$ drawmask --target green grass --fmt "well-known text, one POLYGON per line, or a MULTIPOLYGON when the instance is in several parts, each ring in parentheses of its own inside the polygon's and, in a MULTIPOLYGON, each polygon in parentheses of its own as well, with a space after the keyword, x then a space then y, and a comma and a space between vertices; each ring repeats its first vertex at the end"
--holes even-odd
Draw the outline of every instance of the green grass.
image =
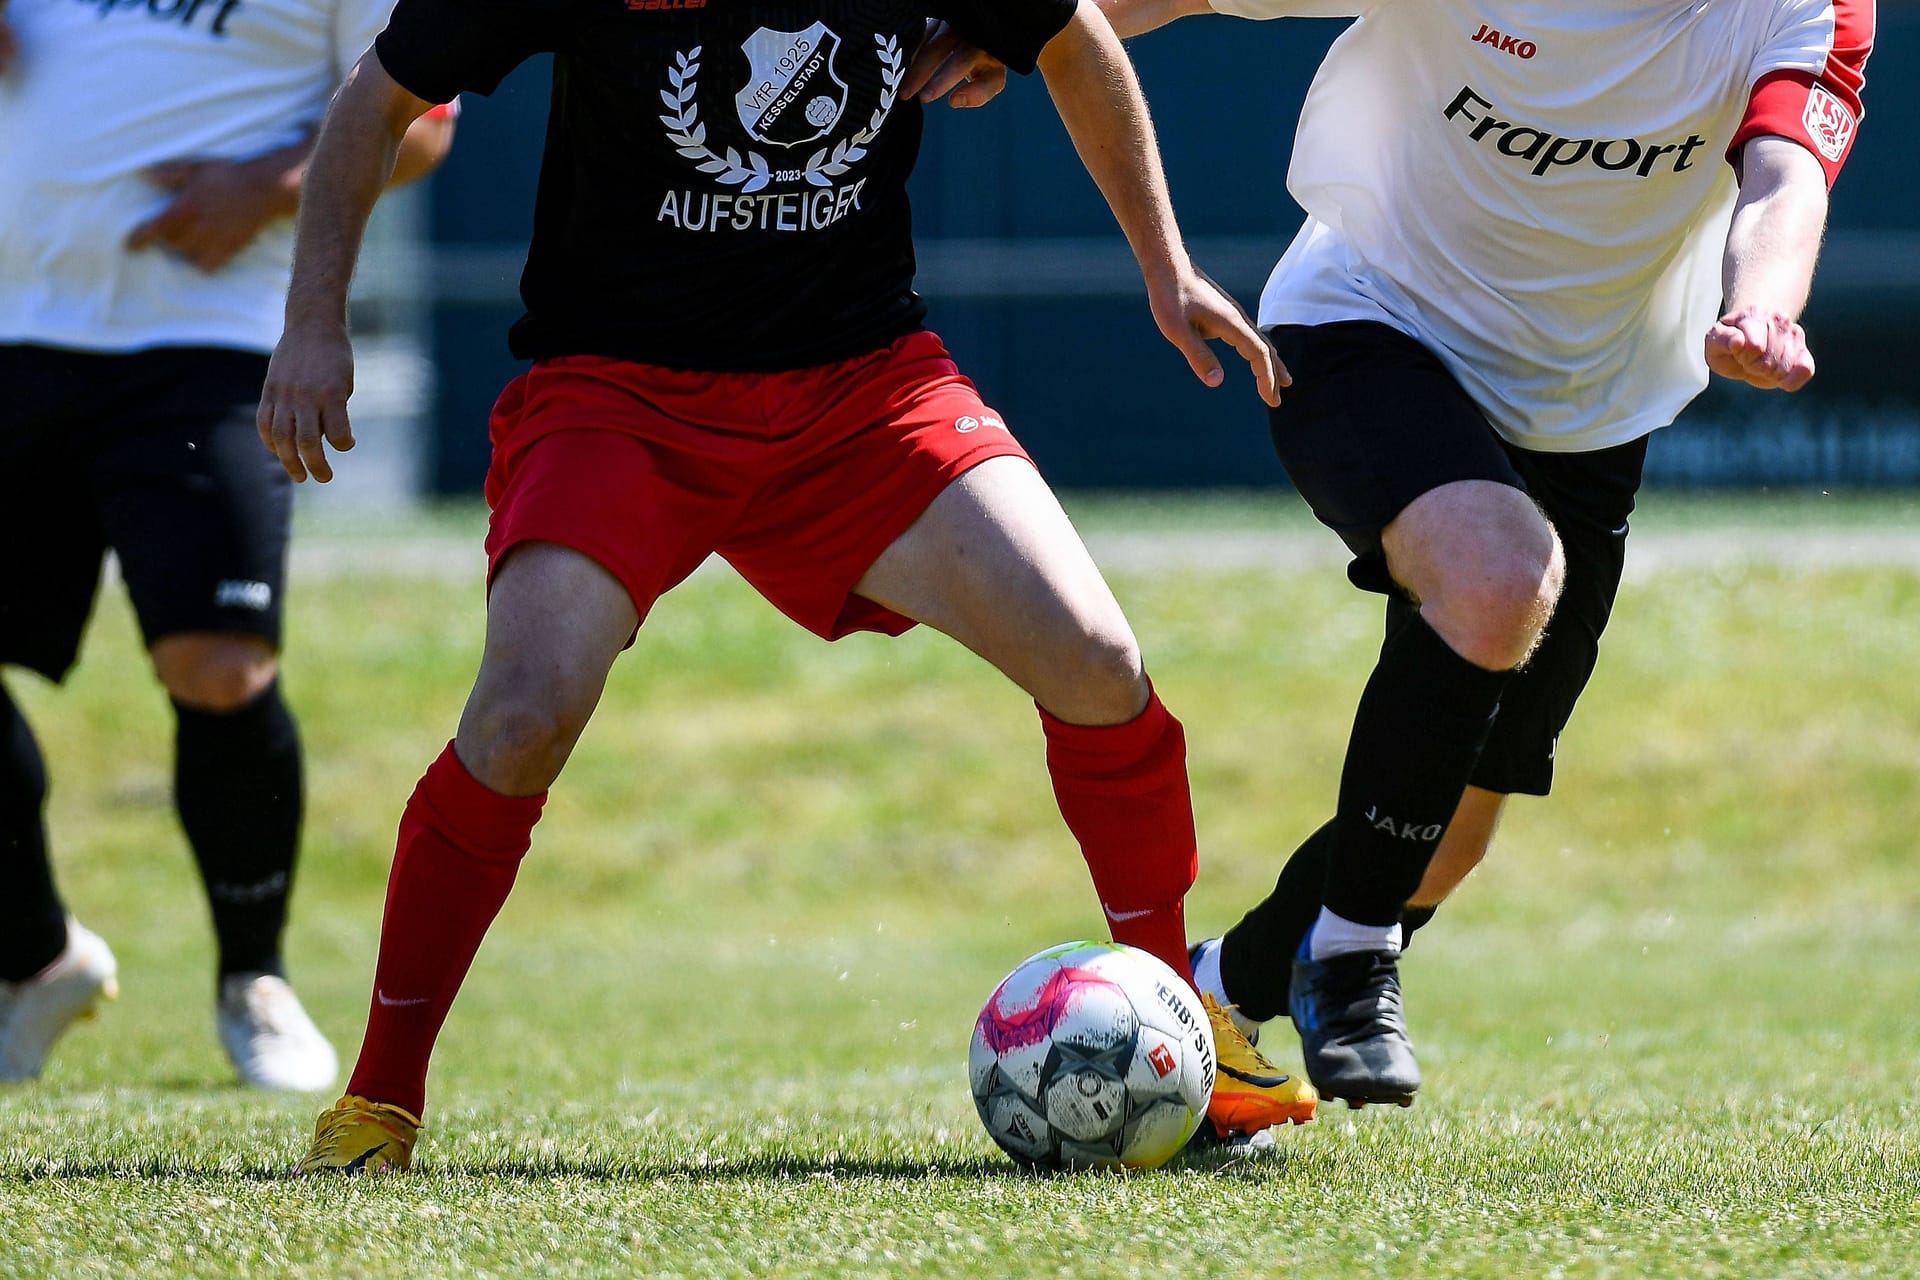
MULTIPOLYGON (((1907 1276, 1920 1264, 1920 894, 1914 872, 1920 801, 1919 575, 1908 569, 1744 569, 1660 573, 1628 583, 1591 696, 1565 739, 1556 796, 1515 806, 1493 857, 1408 958, 1408 1000, 1430 1087, 1412 1112, 1331 1112, 1266 1158, 1127 1177, 1023 1177, 992 1149, 973 1117, 961 1067, 973 1013, 1001 973, 1040 945, 1098 930, 1099 914, 1050 801, 1030 706, 939 636, 817 644, 724 574, 702 575, 664 603, 616 675, 440 1043, 426 1140, 415 1176, 349 1185, 284 1181, 316 1106, 232 1089, 211 1030, 211 950, 192 870, 167 805, 167 723, 119 601, 104 606, 83 669, 60 695, 15 679, 56 775, 52 825, 69 903, 119 951, 124 998, 64 1042, 40 1085, 0 1095, 0 1276, 973 1274, 978 1275, 1907 1276)), ((1210 931, 1236 919, 1330 802, 1351 707, 1376 641, 1377 605, 1324 570, 1117 576, 1165 697, 1187 723, 1206 863, 1190 917, 1210 931)), ((287 684, 308 731, 312 807, 290 961, 308 1005, 350 1056, 362 1022, 393 826, 406 792, 451 729, 479 648, 477 581, 370 571, 297 584, 287 684)), ((1641 526, 1678 530, 1901 527, 1900 501, 1668 502, 1656 495, 1641 526)), ((1090 530, 1304 528, 1277 499, 1196 504, 1082 503, 1090 530)), ((321 523, 305 535, 379 567, 378 532, 321 523)), ((412 538, 477 537, 470 510, 392 526, 412 538)))

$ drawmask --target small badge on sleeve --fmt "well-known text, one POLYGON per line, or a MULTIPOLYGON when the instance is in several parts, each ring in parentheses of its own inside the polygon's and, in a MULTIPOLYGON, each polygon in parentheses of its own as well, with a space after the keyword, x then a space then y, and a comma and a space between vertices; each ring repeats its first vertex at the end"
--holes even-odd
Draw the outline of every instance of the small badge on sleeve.
POLYGON ((1846 153, 1856 127, 1855 115, 1841 100, 1817 83, 1809 94, 1802 120, 1810 138, 1820 155, 1830 162, 1839 162, 1846 153))

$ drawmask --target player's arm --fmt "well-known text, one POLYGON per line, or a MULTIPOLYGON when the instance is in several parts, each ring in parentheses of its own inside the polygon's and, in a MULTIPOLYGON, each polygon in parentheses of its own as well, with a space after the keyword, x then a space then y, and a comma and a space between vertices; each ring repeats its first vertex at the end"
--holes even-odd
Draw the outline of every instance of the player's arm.
POLYGON ((1723 315, 1705 337, 1706 361, 1713 372, 1766 389, 1797 390, 1813 376, 1815 366, 1797 319, 1807 299, 1827 217, 1828 191, 1844 167, 1864 116, 1862 93, 1874 36, 1874 0, 1800 0, 1776 6, 1774 29, 1750 68, 1753 78, 1745 114, 1726 152, 1739 180, 1739 194, 1723 261, 1723 315))
POLYGON ((1182 352, 1198 377, 1209 386, 1221 385, 1225 374, 1206 341, 1218 338, 1233 346, 1251 365, 1262 397, 1270 406, 1279 404, 1278 387, 1290 381, 1270 346, 1235 302, 1190 262, 1175 220, 1147 108, 1132 67, 1110 25, 1092 0, 1081 0, 1069 23, 1042 48, 1037 63, 1081 160, 1104 195, 1141 265, 1154 318, 1166 338, 1182 352))
MULTIPOLYGON (((155 185, 174 194, 169 204, 130 232, 127 244, 131 250, 160 246, 182 256, 203 272, 217 271, 239 254, 274 220, 295 215, 304 185, 315 140, 312 135, 284 148, 242 161, 184 160, 149 167, 144 176, 155 185)), ((453 113, 441 109, 414 122, 402 141, 390 188, 424 177, 440 164, 452 143, 453 113)))
POLYGON ((352 350, 347 327, 348 292, 365 228, 376 201, 392 178, 405 139, 416 120, 435 106, 400 87, 370 49, 351 70, 328 111, 310 161, 297 220, 295 257, 283 336, 272 357, 256 421, 261 438, 295 480, 333 478, 324 446, 346 451, 354 444, 346 409, 353 382, 352 350))
POLYGON ((1706 358, 1713 372, 1765 389, 1797 390, 1813 376, 1815 366, 1798 318, 1808 298, 1828 213, 1827 175, 1818 158, 1801 143, 1765 134, 1747 141, 1740 152, 1740 189, 1723 261, 1723 315, 1706 336, 1706 358))

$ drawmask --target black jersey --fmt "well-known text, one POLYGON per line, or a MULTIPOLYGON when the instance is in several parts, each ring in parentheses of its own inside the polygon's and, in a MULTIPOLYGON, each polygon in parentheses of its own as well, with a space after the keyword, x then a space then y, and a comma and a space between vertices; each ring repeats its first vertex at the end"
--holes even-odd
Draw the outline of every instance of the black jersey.
POLYGON ((383 66, 408 92, 437 103, 468 91, 486 94, 522 60, 543 50, 555 53, 553 92, 531 244, 520 288, 527 312, 511 331, 512 352, 522 359, 587 353, 693 370, 772 371, 829 363, 873 350, 921 326, 925 307, 911 287, 915 269, 906 181, 920 148, 921 110, 900 88, 929 14, 949 21, 964 37, 1024 73, 1072 16, 1076 0, 400 0, 374 48, 383 66))

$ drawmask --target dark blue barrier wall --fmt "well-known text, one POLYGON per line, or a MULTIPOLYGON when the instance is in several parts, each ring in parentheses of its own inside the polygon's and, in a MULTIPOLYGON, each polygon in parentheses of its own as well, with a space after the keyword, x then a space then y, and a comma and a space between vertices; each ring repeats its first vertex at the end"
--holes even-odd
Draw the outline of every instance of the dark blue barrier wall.
MULTIPOLYGON (((1285 483, 1265 441, 1264 417, 1247 378, 1236 370, 1225 389, 1204 389, 1153 327, 1126 249, 1035 79, 1018 83, 984 112, 932 107, 913 197, 931 323, 1059 485, 1178 487, 1285 483)), ((1920 15, 1911 6, 1885 13, 1867 95, 1871 120, 1836 195, 1833 243, 1807 320, 1822 367, 1814 388, 1791 400, 1716 388, 1655 445, 1654 477, 1682 483, 1920 483, 1920 386, 1906 353, 1920 334, 1920 183, 1912 173, 1903 125, 1920 117, 1920 15)), ((1222 19, 1185 22, 1130 44, 1158 124, 1176 206, 1197 260, 1252 308, 1270 265, 1302 216, 1283 190, 1287 148, 1312 69, 1342 24, 1315 20, 1253 24, 1222 19)), ((440 374, 433 483, 444 491, 471 490, 485 473, 485 414, 498 387, 516 371, 504 350, 504 328, 519 313, 511 292, 528 228, 548 79, 544 61, 517 71, 492 99, 469 101, 454 154, 436 180, 432 198, 438 293, 432 340, 440 374)))

